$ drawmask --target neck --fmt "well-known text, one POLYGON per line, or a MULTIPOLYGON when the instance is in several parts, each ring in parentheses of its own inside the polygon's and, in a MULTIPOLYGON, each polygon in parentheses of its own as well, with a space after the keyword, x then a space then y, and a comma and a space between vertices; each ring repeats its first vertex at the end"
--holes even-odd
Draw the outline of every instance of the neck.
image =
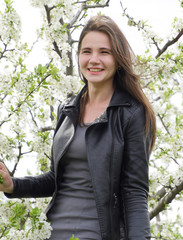
POLYGON ((114 90, 113 84, 112 86, 105 87, 103 85, 101 88, 91 85, 89 85, 88 88, 88 104, 91 105, 96 105, 96 106, 101 104, 108 105, 113 94, 114 90))

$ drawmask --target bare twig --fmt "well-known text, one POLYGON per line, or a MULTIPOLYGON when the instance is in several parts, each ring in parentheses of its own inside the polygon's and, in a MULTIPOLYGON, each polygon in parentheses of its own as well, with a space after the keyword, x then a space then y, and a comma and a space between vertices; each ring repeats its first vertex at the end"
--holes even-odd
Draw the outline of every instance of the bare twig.
POLYGON ((50 161, 51 159, 51 158, 48 154, 44 152, 44 154, 50 161))

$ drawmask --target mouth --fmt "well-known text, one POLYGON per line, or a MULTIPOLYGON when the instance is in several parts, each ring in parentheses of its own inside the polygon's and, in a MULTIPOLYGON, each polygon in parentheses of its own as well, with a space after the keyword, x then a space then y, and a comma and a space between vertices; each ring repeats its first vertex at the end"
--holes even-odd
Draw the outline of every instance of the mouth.
POLYGON ((97 68, 89 68, 88 70, 91 72, 99 72, 103 71, 103 69, 97 68))

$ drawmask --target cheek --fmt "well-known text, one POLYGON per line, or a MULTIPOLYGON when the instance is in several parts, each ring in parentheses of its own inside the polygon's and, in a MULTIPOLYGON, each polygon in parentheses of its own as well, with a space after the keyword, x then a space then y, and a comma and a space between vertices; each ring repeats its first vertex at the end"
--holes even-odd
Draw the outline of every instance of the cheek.
POLYGON ((86 70, 88 65, 88 61, 87 57, 81 57, 79 60, 79 67, 81 71, 85 71, 86 70))
POLYGON ((85 63, 85 58, 84 60, 83 56, 79 56, 79 67, 82 68, 85 63))
POLYGON ((83 56, 79 56, 78 62, 79 66, 79 70, 82 75, 85 75, 86 63, 85 57, 84 59, 83 56))

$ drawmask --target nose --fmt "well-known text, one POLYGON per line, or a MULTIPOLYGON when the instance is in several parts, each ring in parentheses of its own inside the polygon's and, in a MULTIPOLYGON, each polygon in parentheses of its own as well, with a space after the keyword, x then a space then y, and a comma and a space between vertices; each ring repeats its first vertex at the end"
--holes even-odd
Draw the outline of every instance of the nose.
POLYGON ((90 57, 89 62, 93 64, 99 63, 99 57, 97 53, 92 53, 90 57))

